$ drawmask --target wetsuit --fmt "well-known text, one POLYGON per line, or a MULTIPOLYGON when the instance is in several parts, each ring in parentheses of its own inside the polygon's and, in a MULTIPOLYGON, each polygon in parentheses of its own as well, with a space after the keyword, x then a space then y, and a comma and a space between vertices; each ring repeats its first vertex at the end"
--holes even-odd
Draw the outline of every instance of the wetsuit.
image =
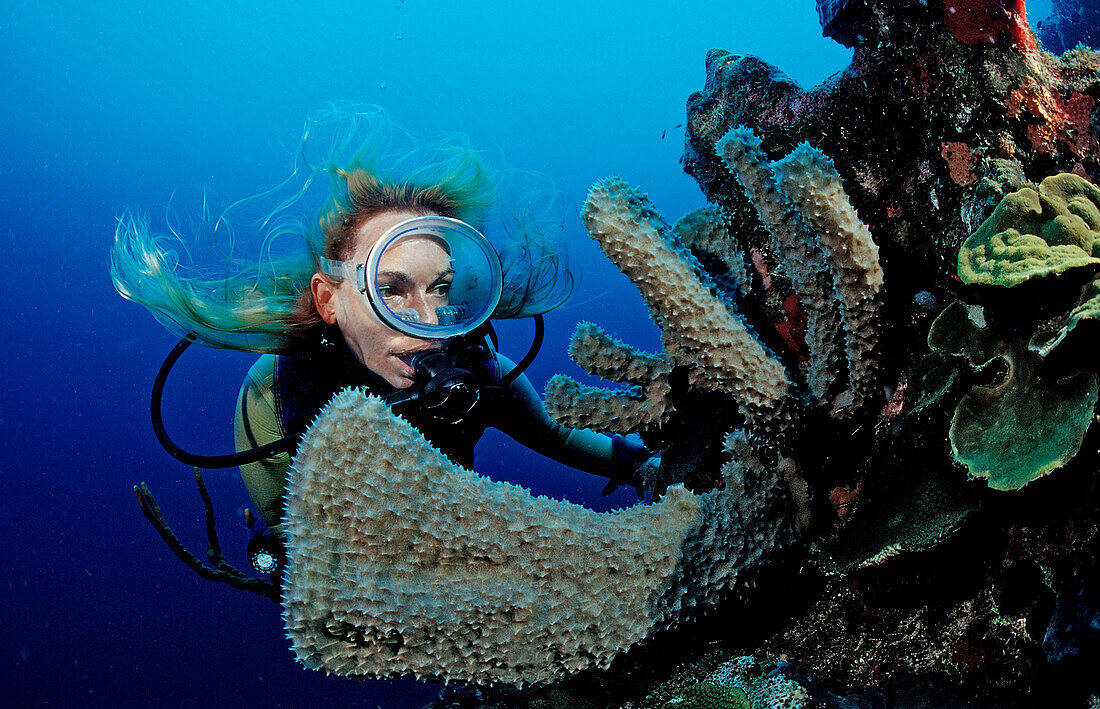
MULTIPOLYGON (((525 376, 520 376, 504 390, 491 387, 515 365, 487 347, 477 350, 467 366, 488 387, 472 418, 457 426, 419 419, 414 413, 402 414, 438 449, 456 463, 472 469, 474 446, 487 427, 498 428, 525 446, 570 466, 621 481, 631 481, 638 466, 647 456, 644 450, 598 433, 561 426, 550 419, 539 396, 525 376)), ((325 347, 311 346, 294 355, 264 355, 251 367, 240 390, 235 421, 235 441, 239 451, 268 443, 288 435, 301 435, 335 393, 348 386, 360 386, 383 398, 396 389, 359 363, 342 343, 325 347)), ((285 500, 285 489, 293 453, 283 453, 241 467, 242 477, 253 502, 264 521, 280 533, 285 500)))

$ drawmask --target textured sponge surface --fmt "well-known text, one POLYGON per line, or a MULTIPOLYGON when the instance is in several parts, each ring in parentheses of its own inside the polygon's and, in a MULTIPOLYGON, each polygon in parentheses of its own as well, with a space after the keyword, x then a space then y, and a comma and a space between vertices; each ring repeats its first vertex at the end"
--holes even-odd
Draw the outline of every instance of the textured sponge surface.
POLYGON ((448 461, 405 421, 393 415, 379 399, 354 389, 337 395, 306 434, 290 478, 286 524, 290 562, 284 595, 286 629, 298 659, 307 666, 339 674, 381 677, 407 675, 440 680, 524 684, 548 682, 587 667, 604 667, 618 654, 670 622, 677 611, 669 606, 687 539, 700 527, 706 499, 675 487, 657 504, 601 514, 570 503, 532 496, 521 487, 489 481, 448 461))

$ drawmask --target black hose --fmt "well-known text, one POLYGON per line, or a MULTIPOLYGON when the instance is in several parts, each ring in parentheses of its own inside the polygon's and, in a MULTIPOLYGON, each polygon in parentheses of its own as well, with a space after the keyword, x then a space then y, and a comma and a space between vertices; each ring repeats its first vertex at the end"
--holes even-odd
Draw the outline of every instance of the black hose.
POLYGON ((533 361, 536 357, 543 343, 545 326, 543 318, 541 314, 537 314, 533 316, 535 327, 535 331, 532 344, 524 358, 507 374, 496 384, 502 388, 507 388, 533 361))
MULTIPOLYGON (((300 438, 296 435, 287 436, 268 444, 229 454, 215 455, 200 455, 185 450, 171 439, 165 429, 161 412, 163 389, 170 371, 180 356, 195 340, 195 336, 187 335, 178 342, 165 359, 156 376, 151 393, 150 414, 155 435, 162 446, 171 456, 188 465, 210 469, 234 467, 272 457, 277 454, 292 451, 300 438)), ((532 344, 524 358, 496 384, 505 389, 532 363, 542 346, 545 328, 542 315, 537 313, 534 317, 535 331, 532 344)), ((384 400, 391 406, 403 404, 415 397, 402 396, 403 392, 396 392, 384 400)), ((496 333, 490 328, 490 337, 496 342, 496 333)))
POLYGON ((227 468, 258 461, 294 449, 298 436, 288 436, 268 444, 250 449, 229 454, 217 455, 201 455, 188 452, 171 440, 165 429, 161 412, 161 403, 164 385, 171 370, 175 363, 182 354, 196 339, 189 334, 178 342, 163 362, 154 382, 151 395, 150 412, 153 428, 159 442, 170 455, 186 464, 202 468, 227 468))

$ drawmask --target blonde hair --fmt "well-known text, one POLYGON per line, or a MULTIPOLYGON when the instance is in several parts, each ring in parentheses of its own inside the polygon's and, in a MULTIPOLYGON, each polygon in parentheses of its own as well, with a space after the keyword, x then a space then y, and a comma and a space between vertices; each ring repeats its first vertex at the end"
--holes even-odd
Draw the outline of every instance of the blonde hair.
MULTIPOLYGON (((300 143, 298 163, 290 180, 279 187, 238 204, 268 198, 297 178, 305 179, 267 215, 260 226, 266 230, 259 260, 224 259, 223 271, 213 275, 182 259, 188 252, 188 241, 172 228, 169 234, 153 234, 146 219, 129 211, 119 217, 110 262, 111 279, 121 296, 147 307, 159 321, 180 335, 190 335, 207 346, 263 352, 287 352, 302 340, 316 336, 322 322, 314 306, 310 286, 320 256, 342 260, 354 249, 353 236, 359 225, 376 214, 397 210, 459 218, 485 231, 487 218, 501 196, 501 174, 490 171, 482 158, 465 140, 451 137, 431 142, 417 141, 415 148, 394 155, 387 147, 394 128, 378 109, 354 112, 336 108, 310 118, 300 143), (331 177, 330 194, 312 228, 305 228, 288 215, 320 174, 331 177), (328 128, 337 127, 336 137, 326 144, 326 158, 315 166, 307 157, 318 128, 328 128), (301 244, 290 257, 274 258, 274 241, 290 234, 299 236, 301 244)), ((504 235, 493 240, 505 272, 505 292, 494 318, 522 317, 551 310, 567 298, 574 283, 561 251, 544 226, 546 211, 521 212, 514 209, 492 225, 504 235)), ((213 226, 233 234, 225 214, 213 226)), ((529 203, 544 196, 531 193, 529 203)))

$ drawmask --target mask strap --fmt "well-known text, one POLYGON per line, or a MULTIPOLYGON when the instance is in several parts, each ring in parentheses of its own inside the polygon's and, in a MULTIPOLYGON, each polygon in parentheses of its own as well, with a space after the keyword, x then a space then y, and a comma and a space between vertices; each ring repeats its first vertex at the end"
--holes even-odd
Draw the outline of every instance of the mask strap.
POLYGON ((344 269, 345 263, 341 261, 327 258, 322 256, 318 259, 322 272, 334 281, 342 281, 346 278, 344 269))
POLYGON ((297 442, 299 436, 288 436, 268 444, 229 454, 219 455, 200 455, 185 450, 171 439, 165 429, 161 411, 163 389, 170 371, 182 353, 195 341, 195 337, 189 334, 180 340, 165 359, 155 379, 150 400, 150 412, 153 428, 158 440, 167 452, 176 459, 186 464, 203 468, 228 468, 262 460, 278 453, 291 451, 297 442))

